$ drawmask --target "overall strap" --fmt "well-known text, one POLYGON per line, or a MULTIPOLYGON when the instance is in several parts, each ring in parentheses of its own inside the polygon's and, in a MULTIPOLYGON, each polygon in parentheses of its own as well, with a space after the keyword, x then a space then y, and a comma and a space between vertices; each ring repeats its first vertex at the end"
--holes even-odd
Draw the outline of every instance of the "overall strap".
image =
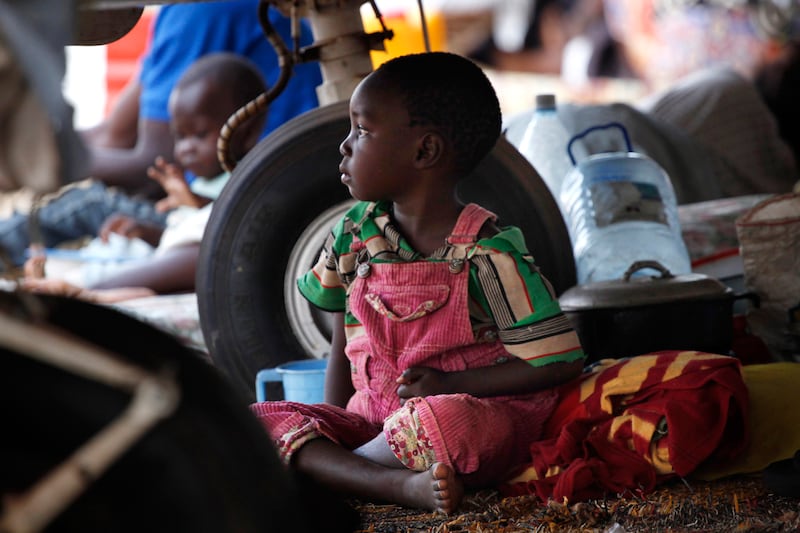
POLYGON ((460 215, 451 234, 448 238, 448 243, 452 245, 465 244, 471 244, 477 241, 480 230, 487 220, 497 221, 497 215, 474 203, 470 203, 465 206, 460 215))

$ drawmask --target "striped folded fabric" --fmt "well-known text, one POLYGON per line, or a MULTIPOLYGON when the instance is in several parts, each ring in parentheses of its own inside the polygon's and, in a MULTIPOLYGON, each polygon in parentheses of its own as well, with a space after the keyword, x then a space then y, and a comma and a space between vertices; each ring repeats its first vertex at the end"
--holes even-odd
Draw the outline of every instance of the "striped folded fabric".
POLYGON ((561 387, 559 405, 546 425, 544 438, 531 444, 531 462, 521 467, 500 489, 506 495, 537 494, 542 500, 579 501, 608 494, 649 493, 660 481, 677 476, 687 476, 699 466, 732 460, 746 448, 749 440, 748 423, 748 396, 738 360, 728 356, 692 351, 663 351, 620 360, 605 359, 591 366, 577 379, 561 387))

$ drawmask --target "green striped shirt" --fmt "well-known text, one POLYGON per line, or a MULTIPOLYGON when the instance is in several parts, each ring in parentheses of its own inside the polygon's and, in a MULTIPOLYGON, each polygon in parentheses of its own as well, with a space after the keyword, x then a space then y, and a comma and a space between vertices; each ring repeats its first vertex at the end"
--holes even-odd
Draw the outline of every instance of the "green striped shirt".
MULTIPOLYGON (((491 237, 479 240, 467 249, 469 272, 469 314, 476 339, 497 334, 510 354, 524 359, 535 366, 561 361, 573 361, 584 357, 577 335, 562 312, 552 287, 541 273, 528 252, 521 229, 508 225, 491 237)), ((298 289, 311 303, 322 309, 335 312, 344 312, 348 335, 364 334, 357 320, 348 310, 347 300, 349 288, 356 277, 357 263, 432 261, 447 262, 455 249, 447 243, 426 258, 412 249, 392 224, 387 203, 359 202, 352 207, 332 230, 314 267, 298 280, 298 289)))

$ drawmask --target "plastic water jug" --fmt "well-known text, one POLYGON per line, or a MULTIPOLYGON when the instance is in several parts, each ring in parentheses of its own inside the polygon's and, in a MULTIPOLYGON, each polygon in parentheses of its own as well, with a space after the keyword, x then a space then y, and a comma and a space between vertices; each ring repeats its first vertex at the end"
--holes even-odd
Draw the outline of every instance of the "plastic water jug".
MULTIPOLYGON (((572 137, 566 149, 574 166, 565 179, 560 195, 575 256, 578 284, 609 280, 620 279, 631 265, 640 261, 656 261, 675 275, 691 272, 690 258, 680 230, 675 193, 669 178, 663 169, 651 159, 633 151, 627 131, 621 123, 611 123, 592 127, 572 137), (610 152, 590 155, 584 161, 576 162, 572 150, 573 144, 588 134, 607 130, 617 130, 624 138, 628 152, 610 152)), ((642 270, 636 276, 659 274, 642 270)))
POLYGON ((274 368, 263 369, 257 373, 255 383, 257 402, 268 401, 266 385, 271 382, 282 382, 285 400, 309 404, 320 403, 324 402, 324 387, 325 373, 327 366, 327 359, 309 359, 284 363, 274 368))
POLYGON ((569 134, 558 116, 555 96, 551 94, 537 94, 536 99, 536 109, 520 141, 519 148, 520 153, 525 156, 545 183, 550 191, 559 207, 566 222, 566 217, 559 196, 563 181, 573 166, 567 154, 567 146, 570 139, 569 134))

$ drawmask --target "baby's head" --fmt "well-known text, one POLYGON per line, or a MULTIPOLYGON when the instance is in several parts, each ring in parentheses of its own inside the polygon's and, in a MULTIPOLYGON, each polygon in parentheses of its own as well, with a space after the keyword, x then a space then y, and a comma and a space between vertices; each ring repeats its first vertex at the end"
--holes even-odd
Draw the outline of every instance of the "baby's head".
MULTIPOLYGON (((185 71, 171 92, 169 103, 170 123, 174 141, 174 155, 177 162, 184 168, 201 177, 211 178, 221 173, 222 169, 217 157, 216 145, 222 128, 229 117, 240 108, 267 90, 266 86, 256 66, 246 58, 232 53, 213 53, 198 59, 185 71)), ((262 113, 242 124, 231 141, 232 147, 238 159, 254 146, 260 135, 266 116, 262 113)))
POLYGON ((502 120, 498 99, 493 87, 484 73, 475 63, 459 55, 443 52, 431 52, 397 57, 383 64, 370 75, 367 83, 377 83, 399 95, 404 102, 412 125, 428 125, 437 129, 453 146, 456 169, 460 174, 468 174, 491 151, 501 134, 502 120))

